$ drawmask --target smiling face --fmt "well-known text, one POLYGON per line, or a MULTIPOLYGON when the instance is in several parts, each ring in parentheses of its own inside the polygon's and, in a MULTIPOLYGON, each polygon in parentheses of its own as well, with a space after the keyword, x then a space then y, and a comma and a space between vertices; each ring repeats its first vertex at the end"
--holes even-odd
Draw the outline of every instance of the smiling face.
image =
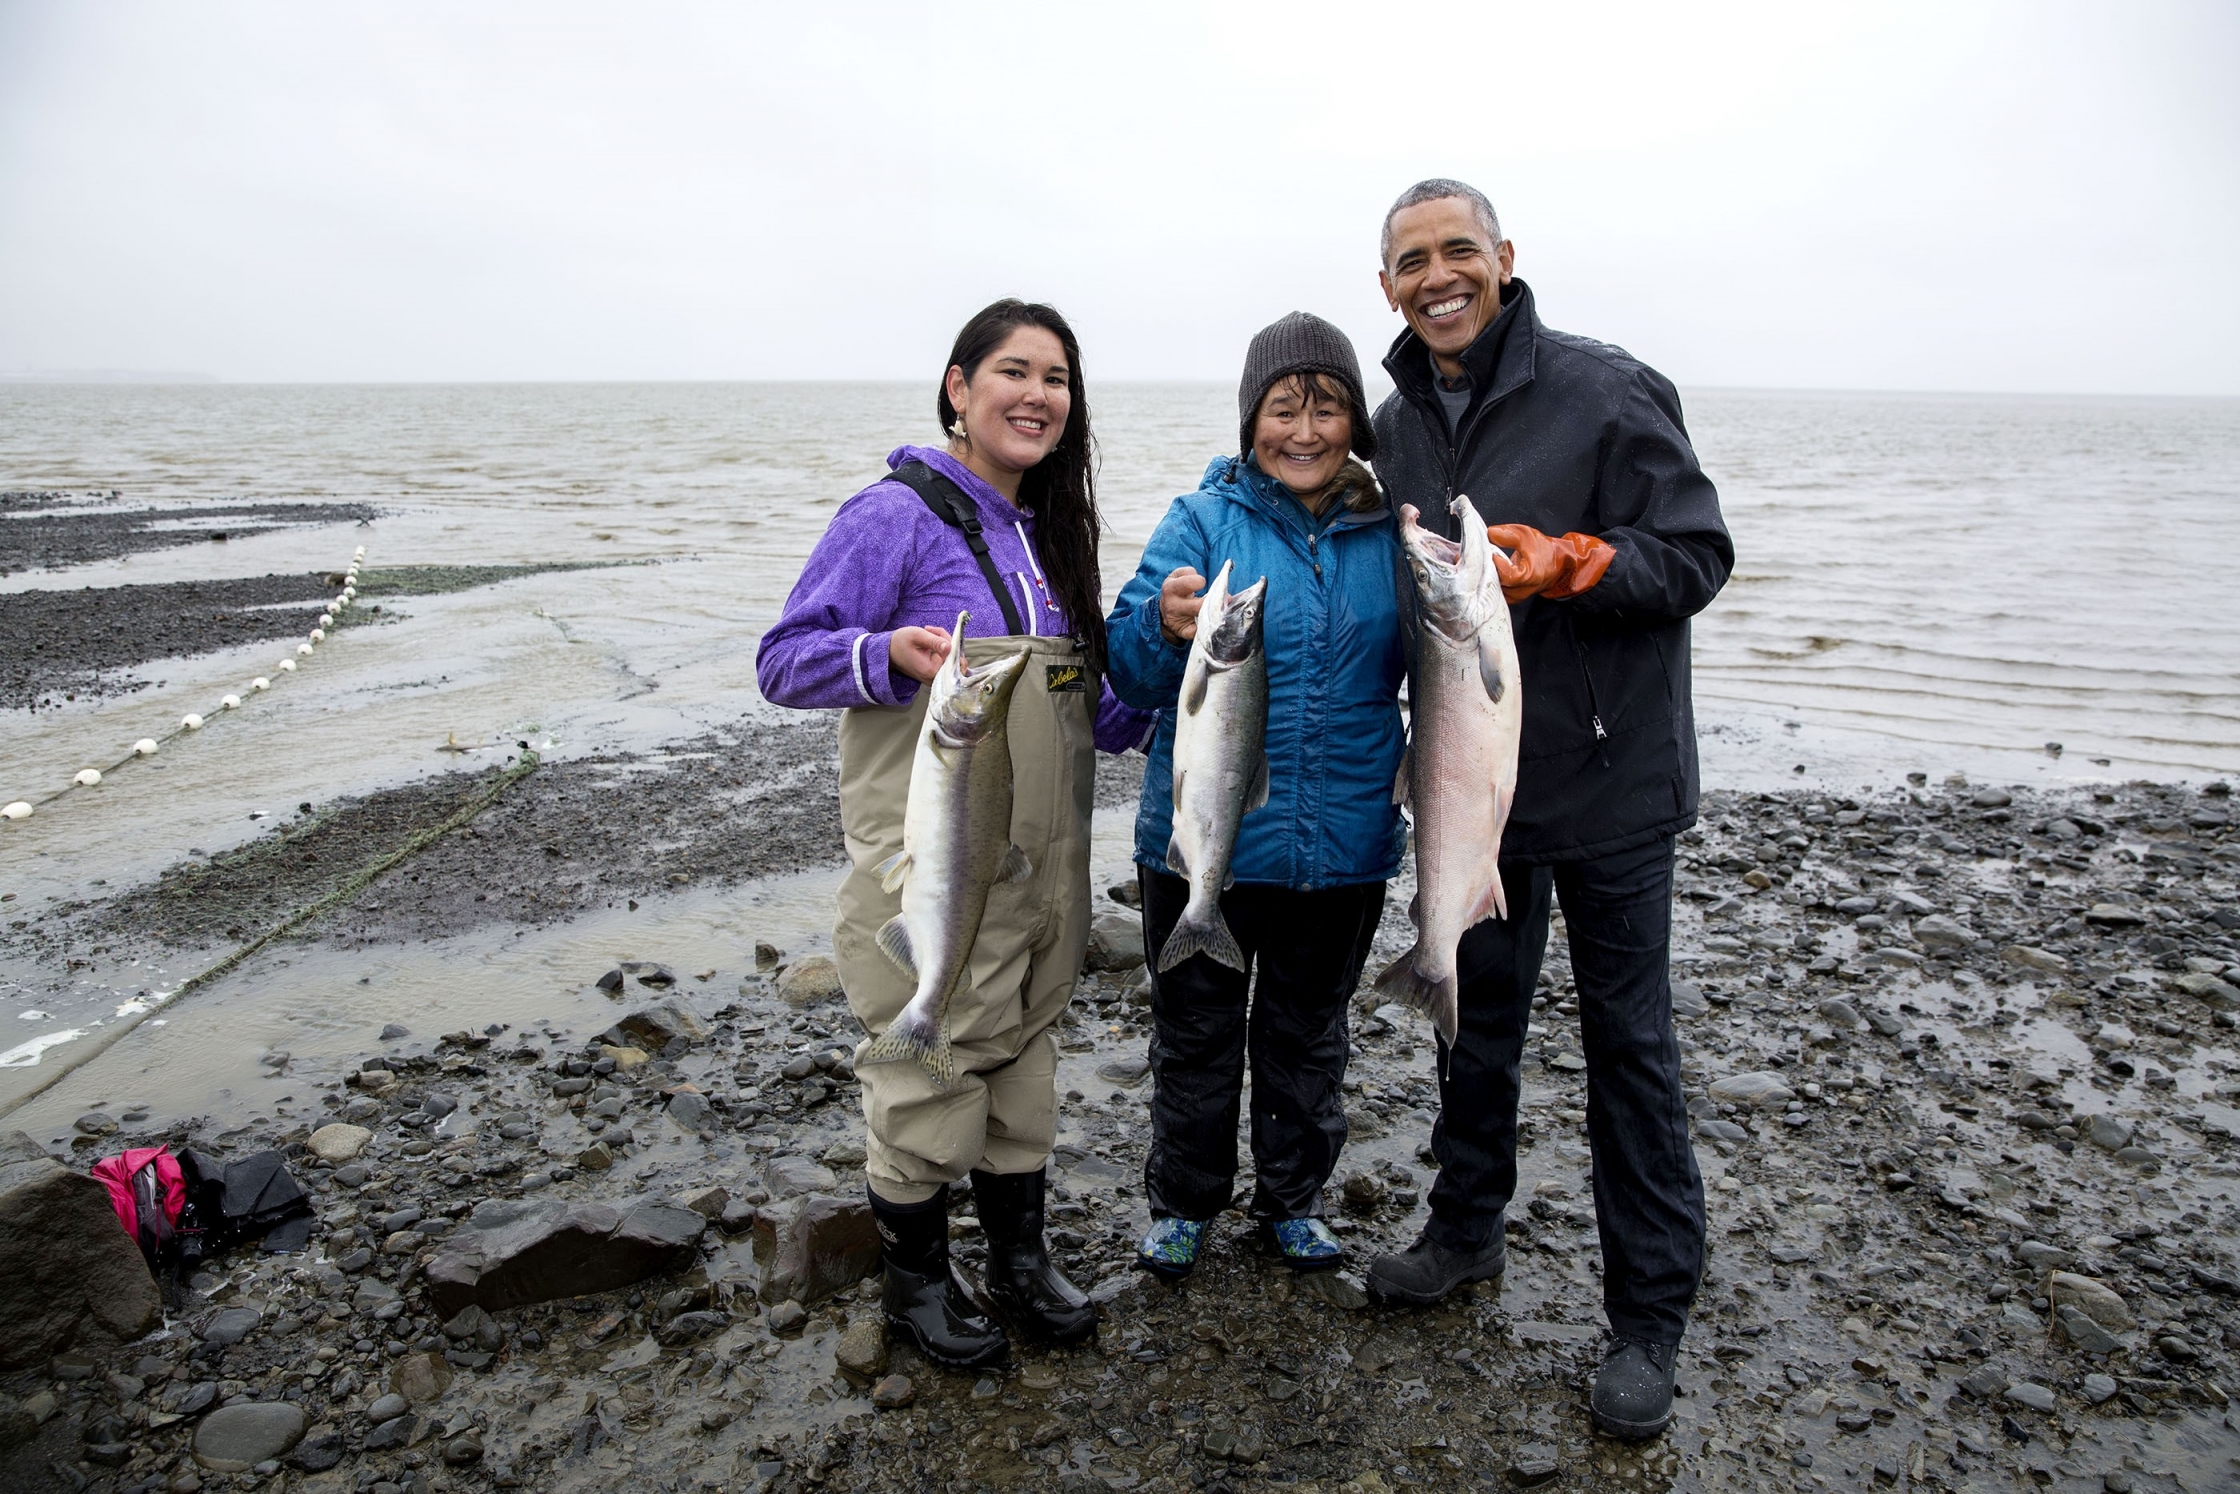
POLYGON ((1512 278, 1513 245, 1505 239, 1496 244, 1467 199, 1448 196, 1410 206, 1396 213, 1391 220, 1391 258, 1378 277, 1390 307, 1401 312, 1449 378, 1461 373, 1461 355, 1501 313, 1501 288, 1512 278))
POLYGON ((1071 408, 1070 369, 1058 337, 1046 329, 1032 325, 1018 327, 982 361, 968 381, 962 368, 952 366, 946 377, 948 398, 966 427, 970 457, 1015 476, 1042 462, 1062 436, 1071 408))
POLYGON ((1350 451, 1353 431, 1349 402, 1334 380, 1312 375, 1294 375, 1277 381, 1263 397, 1255 419, 1252 444, 1254 456, 1263 470, 1277 477, 1291 491, 1306 498, 1321 493, 1337 477, 1350 451))

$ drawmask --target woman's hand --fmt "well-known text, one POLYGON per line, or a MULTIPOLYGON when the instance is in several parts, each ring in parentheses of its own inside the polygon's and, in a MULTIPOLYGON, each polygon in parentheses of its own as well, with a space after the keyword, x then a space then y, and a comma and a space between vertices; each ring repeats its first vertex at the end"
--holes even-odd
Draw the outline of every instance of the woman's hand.
POLYGON ((888 650, 891 664, 896 670, 921 683, 929 683, 948 657, 952 646, 952 638, 948 629, 938 626, 896 628, 891 634, 888 650))
POLYGON ((1194 638, 1198 614, 1202 606, 1201 594, 1208 585, 1207 579, 1193 567, 1183 566, 1169 573, 1162 586, 1160 596, 1160 616, 1162 631, 1171 642, 1186 643, 1194 638))

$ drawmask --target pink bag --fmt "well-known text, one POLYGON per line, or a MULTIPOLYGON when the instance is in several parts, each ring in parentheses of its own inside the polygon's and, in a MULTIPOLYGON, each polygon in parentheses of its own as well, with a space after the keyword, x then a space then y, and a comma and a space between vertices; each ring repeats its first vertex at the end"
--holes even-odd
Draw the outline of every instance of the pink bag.
POLYGON ((165 1146, 131 1149, 96 1163, 91 1172, 109 1191, 112 1205, 125 1231, 136 1240, 152 1269, 171 1242, 188 1194, 181 1168, 165 1146))

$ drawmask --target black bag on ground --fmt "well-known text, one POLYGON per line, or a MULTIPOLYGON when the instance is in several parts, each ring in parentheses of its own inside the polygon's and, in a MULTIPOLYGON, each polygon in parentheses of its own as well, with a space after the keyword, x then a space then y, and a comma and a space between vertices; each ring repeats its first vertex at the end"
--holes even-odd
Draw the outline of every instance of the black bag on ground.
POLYGON ((315 1219, 310 1197, 287 1169, 279 1151, 268 1150, 225 1161, 191 1148, 178 1154, 189 1198, 181 1220, 191 1213, 201 1233, 199 1256, 255 1239, 267 1253, 291 1252, 307 1246, 315 1219))

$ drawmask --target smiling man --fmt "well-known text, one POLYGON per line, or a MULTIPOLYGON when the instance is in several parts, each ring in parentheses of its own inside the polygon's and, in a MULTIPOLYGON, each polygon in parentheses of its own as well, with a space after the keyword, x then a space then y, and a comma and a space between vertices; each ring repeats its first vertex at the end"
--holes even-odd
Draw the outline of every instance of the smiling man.
POLYGON ((1564 909, 1588 1076, 1588 1124, 1610 1343, 1590 1400, 1597 1425, 1622 1437, 1653 1437, 1670 1422, 1676 1356, 1703 1263, 1704 1207, 1679 1072, 1668 971, 1674 837, 1695 821, 1698 790, 1687 621, 1717 595, 1734 562, 1714 491, 1690 448, 1673 385, 1618 348, 1543 327, 1488 199, 1460 181, 1430 180, 1408 189, 1389 211, 1382 234, 1380 284, 1407 324, 1384 362, 1397 388, 1374 415, 1378 475, 1395 503, 1414 504, 1426 525, 1454 537, 1453 497, 1466 493, 1495 544, 1519 651, 1525 713, 1516 802, 1501 845, 1508 920, 1485 920, 1463 936, 1458 952, 1460 1031, 1453 1051, 1440 1053, 1442 1109, 1431 1140, 1440 1165, 1425 1231, 1409 1250, 1373 1261, 1368 1289, 1382 1301, 1428 1305, 1463 1283, 1500 1276, 1505 1264, 1503 1213, 1515 1190, 1518 1070, 1555 898, 1564 909))

